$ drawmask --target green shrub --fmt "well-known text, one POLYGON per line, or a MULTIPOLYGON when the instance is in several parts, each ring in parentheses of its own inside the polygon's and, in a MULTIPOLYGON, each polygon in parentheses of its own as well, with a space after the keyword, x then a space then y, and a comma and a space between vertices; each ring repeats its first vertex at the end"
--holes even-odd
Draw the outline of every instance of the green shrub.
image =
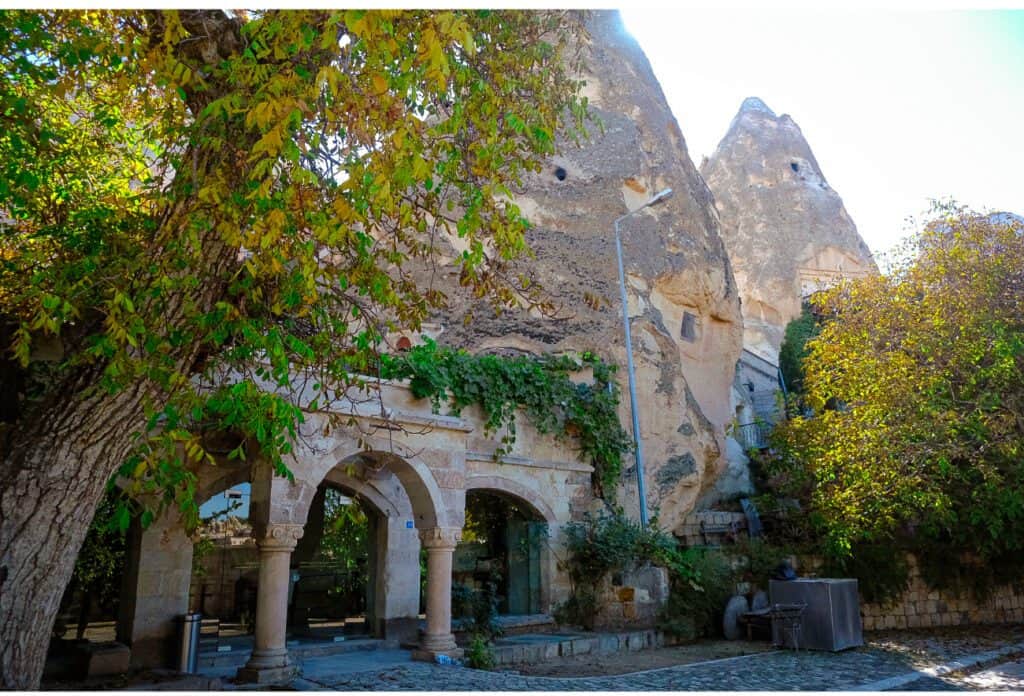
POLYGON ((684 640, 691 640, 704 636, 717 635, 722 609, 735 589, 735 573, 728 558, 718 550, 687 549, 682 553, 689 570, 689 577, 670 572, 671 585, 669 598, 659 615, 658 628, 668 634, 684 640))
POLYGON ((469 634, 480 637, 486 641, 491 641, 504 633, 498 622, 498 601, 495 582, 491 581, 486 583, 482 589, 475 589, 460 583, 453 583, 452 588, 452 612, 454 617, 461 619, 462 627, 469 634))
POLYGON ((909 586, 909 568, 906 557, 906 551, 893 544, 860 544, 852 546, 850 556, 838 557, 826 553, 819 573, 825 577, 845 577, 857 579, 859 592, 865 602, 876 604, 891 604, 900 598, 909 586))
POLYGON ((758 589, 767 590, 770 577, 774 570, 794 552, 787 546, 773 544, 761 538, 755 539, 744 538, 726 549, 725 553, 743 559, 743 567, 737 574, 737 579, 749 583, 758 589))
POLYGON ((466 665, 475 669, 489 670, 494 668, 495 664, 495 657, 489 641, 483 636, 478 634, 474 634, 466 648, 464 657, 466 665))
POLYGON ((599 609, 595 588, 587 584, 576 584, 569 598, 554 609, 553 614, 556 621, 560 624, 580 626, 587 630, 593 630, 595 617, 599 609))

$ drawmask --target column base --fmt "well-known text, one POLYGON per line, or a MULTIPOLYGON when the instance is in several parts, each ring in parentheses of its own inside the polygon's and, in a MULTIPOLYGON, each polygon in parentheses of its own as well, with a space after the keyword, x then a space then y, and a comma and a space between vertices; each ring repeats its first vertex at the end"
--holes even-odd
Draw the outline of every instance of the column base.
POLYGON ((237 671, 236 681, 243 683, 268 684, 282 684, 291 680, 297 673, 297 667, 290 662, 287 648, 278 648, 254 652, 247 663, 237 671))
POLYGON ((440 650, 435 650, 419 648, 412 651, 411 656, 413 660, 417 661, 436 662, 439 656, 445 656, 452 659, 461 659, 464 655, 464 650, 461 648, 455 648, 440 650))
POLYGON ((291 665, 281 667, 261 668, 256 668, 247 666, 239 668, 236 677, 236 681, 240 683, 275 685, 285 685, 297 676, 298 670, 296 666, 291 665))

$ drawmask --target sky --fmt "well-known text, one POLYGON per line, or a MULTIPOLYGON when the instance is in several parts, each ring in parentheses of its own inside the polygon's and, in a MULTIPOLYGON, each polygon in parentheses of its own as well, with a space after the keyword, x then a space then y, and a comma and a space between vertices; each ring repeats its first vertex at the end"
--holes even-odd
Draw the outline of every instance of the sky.
POLYGON ((952 197, 975 208, 1024 212, 1024 11, 929 11, 758 9, 732 7, 724 9, 624 9, 623 20, 646 52, 685 137, 695 165, 713 152, 745 97, 758 96, 777 114, 788 113, 798 123, 830 185, 837 191, 874 255, 887 251, 909 232, 908 216, 922 216, 930 199, 952 197))
MULTIPOLYGON (((200 517, 205 518, 217 513, 230 509, 230 505, 235 501, 229 500, 225 495, 223 491, 214 495, 200 506, 200 517)), ((251 493, 251 484, 247 482, 233 487, 229 490, 236 491, 242 494, 241 500, 237 500, 241 505, 230 512, 231 516, 235 516, 241 518, 248 518, 251 493)))

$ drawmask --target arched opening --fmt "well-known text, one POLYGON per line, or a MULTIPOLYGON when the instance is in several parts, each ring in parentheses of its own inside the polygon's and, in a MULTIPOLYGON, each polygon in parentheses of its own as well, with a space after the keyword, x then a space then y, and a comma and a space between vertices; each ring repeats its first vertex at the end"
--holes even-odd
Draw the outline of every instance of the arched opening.
POLYGON ((453 595, 460 600, 453 605, 453 617, 469 612, 470 598, 476 593, 493 593, 499 614, 508 615, 540 614, 545 610, 544 566, 547 538, 547 523, 541 513, 523 499, 505 491, 480 488, 466 491, 466 517, 462 540, 454 552, 453 565, 453 595))
POLYGON ((328 480, 320 484, 310 507, 304 533, 292 555, 292 589, 289 605, 289 629, 292 634, 316 639, 335 640, 375 636, 375 592, 379 582, 377 575, 378 531, 382 514, 371 502, 353 490, 328 480))
POLYGON ((188 605, 189 611, 202 614, 204 625, 204 643, 214 642, 213 650, 228 639, 253 634, 255 623, 259 556, 249 517, 249 505, 251 501, 251 484, 247 481, 234 484, 221 480, 214 485, 217 490, 200 505, 200 523, 194 535, 188 605))

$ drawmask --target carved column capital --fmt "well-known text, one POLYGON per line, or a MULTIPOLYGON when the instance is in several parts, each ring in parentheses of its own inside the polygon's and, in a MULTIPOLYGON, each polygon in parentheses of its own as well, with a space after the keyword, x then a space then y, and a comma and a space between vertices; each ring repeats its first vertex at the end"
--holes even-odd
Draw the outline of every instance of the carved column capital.
POLYGON ((462 528, 457 528, 437 527, 419 530, 419 537, 423 546, 428 549, 446 549, 453 550, 462 538, 462 528))
POLYGON ((275 523, 266 526, 263 530, 259 530, 256 537, 258 545, 261 551, 292 551, 296 546, 299 539, 303 536, 304 530, 303 525, 295 524, 275 523))

